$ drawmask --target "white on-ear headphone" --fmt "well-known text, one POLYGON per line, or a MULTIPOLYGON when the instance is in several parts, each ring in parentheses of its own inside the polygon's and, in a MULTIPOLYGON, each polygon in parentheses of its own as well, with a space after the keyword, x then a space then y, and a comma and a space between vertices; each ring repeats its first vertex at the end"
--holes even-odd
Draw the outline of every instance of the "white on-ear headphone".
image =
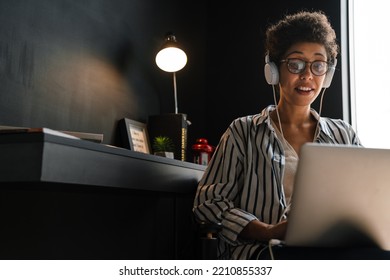
MULTIPOLYGON (((269 85, 277 85, 279 82, 279 75, 278 68, 274 62, 270 61, 268 53, 267 53, 265 57, 264 75, 266 80, 269 85)), ((337 59, 335 59, 333 64, 330 67, 327 73, 326 74, 323 84, 322 88, 328 88, 330 85, 332 81, 335 70, 337 63, 337 59)))
POLYGON ((269 59, 269 54, 267 53, 265 57, 265 61, 264 72, 266 80, 269 85, 277 85, 279 82, 279 74, 278 69, 274 62, 271 62, 269 59))
POLYGON ((333 64, 328 67, 330 67, 327 73, 326 74, 323 84, 322 88, 328 88, 330 85, 332 81, 335 71, 337 63, 337 59, 335 57, 333 64))

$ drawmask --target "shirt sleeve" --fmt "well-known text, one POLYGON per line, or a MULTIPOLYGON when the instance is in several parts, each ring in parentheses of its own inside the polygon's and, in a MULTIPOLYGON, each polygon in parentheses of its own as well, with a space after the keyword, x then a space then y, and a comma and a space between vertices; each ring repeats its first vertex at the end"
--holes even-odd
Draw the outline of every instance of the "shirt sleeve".
POLYGON ((198 186, 194 202, 193 212, 198 220, 214 223, 222 223, 221 237, 229 244, 236 245, 250 242, 247 240, 243 240, 238 237, 239 234, 248 223, 257 218, 252 214, 236 207, 239 203, 240 195, 242 189, 244 177, 244 161, 243 163, 244 154, 243 147, 237 144, 237 138, 245 137, 245 132, 242 136, 243 131, 236 135, 231 126, 223 135, 209 164, 198 186))

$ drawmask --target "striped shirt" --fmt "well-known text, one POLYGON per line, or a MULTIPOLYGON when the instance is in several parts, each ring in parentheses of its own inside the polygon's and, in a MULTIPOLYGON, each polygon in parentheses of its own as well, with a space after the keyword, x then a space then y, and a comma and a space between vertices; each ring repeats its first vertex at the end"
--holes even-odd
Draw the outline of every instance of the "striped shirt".
MULTIPOLYGON (((233 121, 223 135, 203 176, 199 183, 194 202, 193 213, 198 220, 214 223, 222 223, 222 228, 220 233, 218 253, 220 259, 249 259, 255 250, 261 246, 266 248, 267 244, 257 241, 240 238, 239 234, 248 223, 255 219, 270 224, 276 224, 282 219, 287 205, 283 187, 283 177, 285 165, 285 153, 282 140, 278 136, 271 122, 270 113, 275 109, 275 105, 270 105, 259 114, 238 118, 233 121)), ((318 134, 315 141, 319 143, 357 145, 361 145, 356 133, 350 125, 340 119, 332 119, 319 116, 312 108, 311 113, 319 122, 318 134)))

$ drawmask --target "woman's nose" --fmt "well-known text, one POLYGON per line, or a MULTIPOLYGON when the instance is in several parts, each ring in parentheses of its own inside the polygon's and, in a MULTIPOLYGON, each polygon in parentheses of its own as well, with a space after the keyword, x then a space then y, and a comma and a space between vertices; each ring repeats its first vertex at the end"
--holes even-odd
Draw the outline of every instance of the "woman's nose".
POLYGON ((313 77, 313 73, 312 73, 310 68, 311 64, 307 63, 306 63, 305 67, 302 73, 300 73, 300 78, 303 79, 308 79, 313 77))

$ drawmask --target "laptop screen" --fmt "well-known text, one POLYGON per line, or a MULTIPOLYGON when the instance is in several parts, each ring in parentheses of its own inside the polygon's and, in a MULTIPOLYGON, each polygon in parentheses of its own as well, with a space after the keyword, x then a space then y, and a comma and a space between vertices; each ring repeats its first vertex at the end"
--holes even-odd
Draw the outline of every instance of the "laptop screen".
POLYGON ((327 247, 375 245, 386 250, 390 250, 390 150, 384 149, 377 149, 354 146, 307 143, 301 149, 297 172, 295 178, 291 209, 288 218, 288 224, 285 243, 290 246, 306 246, 327 247))

